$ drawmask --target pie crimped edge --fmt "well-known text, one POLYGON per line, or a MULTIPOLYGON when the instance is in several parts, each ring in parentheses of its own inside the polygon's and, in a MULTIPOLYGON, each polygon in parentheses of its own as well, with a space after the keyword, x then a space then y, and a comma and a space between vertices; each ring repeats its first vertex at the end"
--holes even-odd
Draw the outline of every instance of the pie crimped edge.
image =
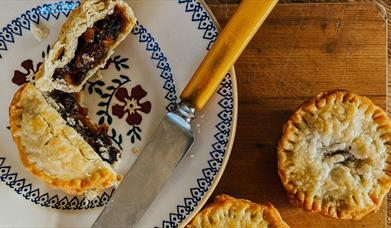
MULTIPOLYGON (((311 212, 318 212, 326 216, 339 219, 359 220, 364 216, 371 212, 375 212, 379 210, 383 199, 391 187, 391 168, 390 164, 391 160, 390 154, 391 148, 391 123, 387 115, 384 110, 374 104, 369 98, 346 91, 342 90, 336 90, 321 93, 301 105, 291 116, 284 126, 283 130, 283 134, 278 146, 278 172, 283 185, 287 191, 291 202, 311 212), (317 112, 329 107, 337 106, 340 105, 346 105, 364 114, 364 120, 369 121, 369 129, 375 129, 377 143, 381 142, 380 147, 384 149, 379 154, 376 150, 373 156, 381 156, 378 162, 383 165, 378 171, 376 176, 371 179, 375 182, 366 195, 346 197, 338 200, 342 202, 354 202, 355 205, 339 205, 335 202, 315 196, 313 191, 306 191, 297 187, 297 183, 307 184, 313 181, 306 182, 291 176, 291 171, 301 166, 290 159, 297 153, 294 146, 303 141, 299 139, 301 128, 311 122, 311 115, 315 117, 317 112)), ((345 185, 341 185, 336 188, 338 192, 345 185)), ((306 157, 299 161, 307 160, 310 158, 306 157)), ((336 130, 333 134, 339 134, 336 130)), ((367 158, 373 160, 377 160, 372 158, 367 158)), ((339 131, 344 132, 340 128, 339 131)), ((377 167, 369 167, 375 169, 377 167)), ((363 121, 358 119, 357 121, 363 121)))
POLYGON ((277 209, 270 203, 263 205, 251 202, 251 201, 243 199, 237 199, 227 195, 223 194, 215 197, 214 202, 209 205, 196 215, 190 223, 185 227, 190 228, 224 227, 264 227, 285 228, 289 227, 282 219, 277 209))

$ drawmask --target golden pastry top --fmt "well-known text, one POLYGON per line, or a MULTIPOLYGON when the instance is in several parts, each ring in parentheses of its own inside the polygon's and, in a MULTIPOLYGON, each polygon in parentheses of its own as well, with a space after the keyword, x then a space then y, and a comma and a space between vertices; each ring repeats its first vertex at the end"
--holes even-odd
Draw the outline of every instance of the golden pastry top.
POLYGON ((208 206, 196 215, 194 219, 187 226, 187 228, 220 228, 234 228, 241 227, 245 228, 256 227, 265 228, 269 227, 282 228, 287 228, 289 227, 282 219, 276 208, 274 208, 272 204, 260 205, 247 200, 240 199, 236 199, 227 195, 218 195, 212 204, 208 206))
POLYGON ((87 142, 71 127, 67 125, 55 108, 48 104, 40 91, 33 84, 29 83, 19 89, 14 98, 10 107, 11 129, 13 136, 19 150, 21 160, 26 168, 39 178, 48 184, 61 189, 70 194, 80 194, 88 190, 101 190, 117 184, 119 177, 112 169, 109 164, 105 163, 87 142))
POLYGON ((368 98, 359 96, 345 91, 331 91, 333 92, 322 93, 298 108, 285 125, 283 135, 278 148, 279 164, 279 173, 285 187, 295 200, 309 210, 321 211, 325 214, 336 218, 359 219, 367 213, 376 209, 391 185, 391 179, 388 173, 389 167, 387 162, 389 158, 391 138, 391 123, 384 111, 372 103, 368 98))

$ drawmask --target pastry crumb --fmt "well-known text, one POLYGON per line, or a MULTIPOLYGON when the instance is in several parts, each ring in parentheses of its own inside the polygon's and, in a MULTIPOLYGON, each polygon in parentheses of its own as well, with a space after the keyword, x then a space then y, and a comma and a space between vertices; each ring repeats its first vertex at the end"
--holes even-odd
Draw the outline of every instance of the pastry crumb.
POLYGON ((37 41, 41 42, 47 37, 49 33, 49 29, 43 26, 44 25, 39 25, 32 23, 31 30, 31 31, 33 35, 37 41))
POLYGON ((96 191, 92 190, 88 190, 87 192, 86 190, 85 196, 88 201, 92 201, 92 200, 96 199, 96 198, 98 194, 96 191))
POLYGON ((201 125, 199 124, 197 124, 195 125, 197 133, 200 134, 201 132, 201 125))
POLYGON ((132 149, 132 153, 137 156, 138 155, 139 155, 141 151, 139 147, 133 147, 132 149))

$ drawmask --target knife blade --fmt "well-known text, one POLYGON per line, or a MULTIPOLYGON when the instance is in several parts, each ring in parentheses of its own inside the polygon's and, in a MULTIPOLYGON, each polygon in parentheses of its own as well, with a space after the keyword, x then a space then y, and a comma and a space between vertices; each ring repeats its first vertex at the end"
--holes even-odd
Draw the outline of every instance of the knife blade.
POLYGON ((242 0, 240 6, 225 27, 183 91, 181 95, 181 101, 172 112, 167 113, 155 132, 120 185, 114 193, 112 198, 93 225, 94 228, 113 227, 137 227, 139 221, 156 197, 194 141, 194 137, 191 131, 191 122, 195 117, 195 110, 200 111, 211 97, 223 79, 277 3, 279 0, 242 0))
POLYGON ((194 143, 194 137, 191 128, 190 122, 194 117, 195 109, 184 101, 176 106, 174 111, 167 113, 151 137, 149 141, 121 184, 121 186, 127 186, 118 188, 110 201, 114 201, 115 205, 109 202, 92 227, 98 228, 115 227, 135 227, 143 215, 165 184, 185 154, 194 143))

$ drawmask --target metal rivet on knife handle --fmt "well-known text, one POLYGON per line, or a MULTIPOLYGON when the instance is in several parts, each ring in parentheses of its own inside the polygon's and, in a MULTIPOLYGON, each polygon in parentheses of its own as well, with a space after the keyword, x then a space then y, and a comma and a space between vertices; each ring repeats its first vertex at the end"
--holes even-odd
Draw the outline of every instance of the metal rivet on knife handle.
POLYGON ((279 0, 242 0, 242 1, 238 9, 224 28, 212 48, 202 62, 181 95, 181 99, 190 103, 198 110, 202 109, 209 99, 214 93, 222 80, 231 68, 262 24, 270 13, 279 0))

